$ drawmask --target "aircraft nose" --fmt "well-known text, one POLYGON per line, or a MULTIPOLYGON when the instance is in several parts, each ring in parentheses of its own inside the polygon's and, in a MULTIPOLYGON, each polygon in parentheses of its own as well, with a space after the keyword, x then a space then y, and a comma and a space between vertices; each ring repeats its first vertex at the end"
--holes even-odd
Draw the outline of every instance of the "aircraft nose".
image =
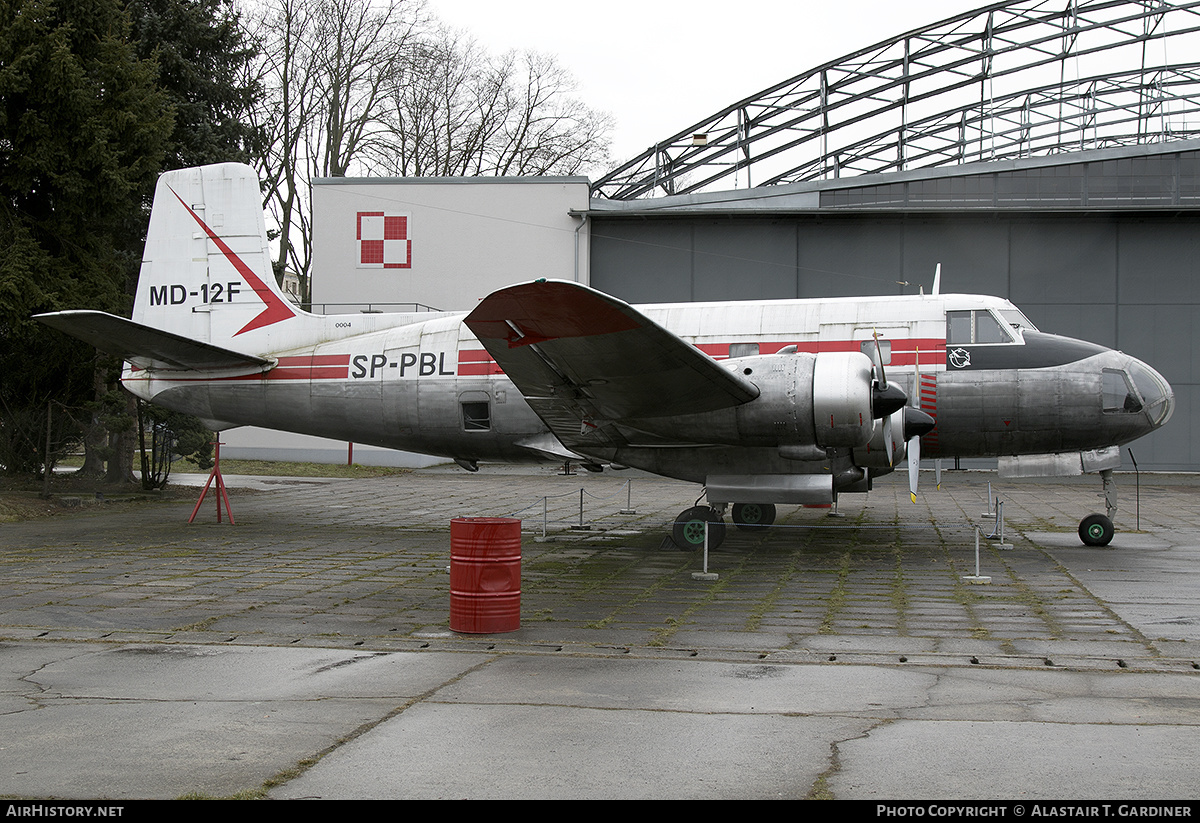
POLYGON ((1132 358, 1128 368, 1129 374, 1142 398, 1144 404, 1143 408, 1153 429, 1157 429, 1166 423, 1173 413, 1175 401, 1170 384, 1154 369, 1142 361, 1132 358))

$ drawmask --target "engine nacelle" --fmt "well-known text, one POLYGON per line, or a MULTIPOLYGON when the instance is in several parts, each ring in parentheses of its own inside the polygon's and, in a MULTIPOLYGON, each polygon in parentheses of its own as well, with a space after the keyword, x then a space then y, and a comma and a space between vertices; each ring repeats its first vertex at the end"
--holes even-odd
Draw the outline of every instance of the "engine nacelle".
POLYGON ((759 398, 734 408, 696 414, 622 421, 624 427, 677 441, 682 437, 697 442, 753 447, 768 446, 789 450, 779 456, 791 459, 820 459, 825 448, 865 448, 876 426, 872 416, 872 362, 861 352, 824 352, 765 355, 728 360, 725 365, 753 381, 760 390, 759 398))
POLYGON ((818 446, 860 448, 869 444, 875 428, 872 412, 872 363, 866 355, 860 352, 823 352, 816 355, 812 383, 813 415, 815 438, 818 446))

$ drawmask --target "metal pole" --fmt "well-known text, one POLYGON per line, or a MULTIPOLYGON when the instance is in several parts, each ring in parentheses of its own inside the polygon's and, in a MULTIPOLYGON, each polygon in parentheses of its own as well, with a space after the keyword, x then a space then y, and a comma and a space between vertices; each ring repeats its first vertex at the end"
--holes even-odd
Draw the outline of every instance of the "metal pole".
POLYGON ((50 494, 50 484, 51 462, 50 458, 51 444, 52 406, 52 401, 48 401, 47 405, 45 458, 44 467, 44 479, 43 498, 49 498, 50 494))
POLYGON ((627 504, 626 509, 620 511, 619 513, 623 515, 632 515, 637 513, 632 507, 631 498, 632 482, 632 478, 626 482, 627 492, 627 504))
POLYGON ((548 499, 547 496, 543 496, 543 517, 542 538, 545 539, 547 534, 547 519, 548 515, 547 510, 547 503, 548 499))
POLYGON ((975 575, 977 578, 980 574, 980 544, 979 542, 980 530, 977 526, 975 529, 975 575))
POLYGON ((1140 532, 1140 472, 1135 458, 1132 449, 1128 449, 1135 471, 1135 486, 1136 490, 1135 499, 1136 524, 1135 529, 1140 532))

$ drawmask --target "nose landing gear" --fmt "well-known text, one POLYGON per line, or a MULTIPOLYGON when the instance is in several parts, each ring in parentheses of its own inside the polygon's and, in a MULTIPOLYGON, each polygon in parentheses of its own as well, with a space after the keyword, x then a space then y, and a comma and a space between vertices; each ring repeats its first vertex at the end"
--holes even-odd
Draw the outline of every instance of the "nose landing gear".
POLYGON ((1117 496, 1112 469, 1107 469, 1100 472, 1103 481, 1104 493, 1107 515, 1095 513, 1084 518, 1079 524, 1078 533, 1081 540, 1085 545, 1101 547, 1109 545, 1114 535, 1115 531, 1112 519, 1117 511, 1117 496))

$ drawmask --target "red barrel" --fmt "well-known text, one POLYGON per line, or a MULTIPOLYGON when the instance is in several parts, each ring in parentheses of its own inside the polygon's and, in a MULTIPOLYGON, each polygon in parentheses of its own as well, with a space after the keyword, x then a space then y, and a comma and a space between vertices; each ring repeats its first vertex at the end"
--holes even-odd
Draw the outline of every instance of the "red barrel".
POLYGON ((453 631, 468 633, 488 633, 514 631, 520 628, 521 520, 512 518, 465 517, 451 519, 450 612, 450 627, 453 631))

